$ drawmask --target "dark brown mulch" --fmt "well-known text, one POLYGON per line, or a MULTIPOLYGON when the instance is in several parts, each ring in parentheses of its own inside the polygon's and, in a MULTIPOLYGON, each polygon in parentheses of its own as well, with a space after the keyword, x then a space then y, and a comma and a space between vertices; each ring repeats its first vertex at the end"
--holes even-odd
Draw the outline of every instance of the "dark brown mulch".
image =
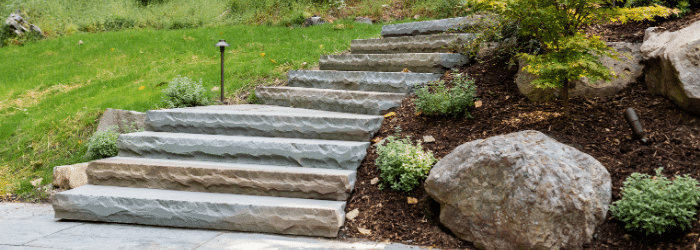
MULTIPOLYGON (((506 60, 492 59, 459 70, 474 78, 478 87, 477 96, 483 106, 470 110, 475 119, 416 116, 412 100, 406 100, 396 112, 395 118, 385 120, 374 140, 394 134, 396 128, 401 127, 401 136, 410 136, 413 141, 420 140, 429 135, 437 140, 433 143, 423 143, 424 148, 431 151, 439 158, 449 154, 455 147, 470 141, 525 130, 537 130, 593 156, 607 168, 611 175, 613 187, 613 201, 619 200, 622 183, 630 174, 636 172, 654 174, 655 168, 664 167, 663 173, 668 176, 687 174, 700 180, 700 117, 690 115, 678 109, 669 100, 651 94, 647 91, 642 79, 615 96, 589 99, 576 98, 571 100, 572 119, 563 118, 561 103, 533 103, 519 93, 513 81, 516 68, 508 66, 506 60), (632 138, 631 130, 624 119, 623 112, 630 107, 634 108, 642 122, 650 143, 646 144, 632 138)), ((460 248, 473 249, 471 243, 460 241, 438 223, 439 207, 421 187, 409 193, 394 191, 389 189, 381 190, 370 181, 380 175, 374 163, 377 156, 373 146, 358 171, 358 180, 345 212, 357 209, 361 212, 353 221, 347 221, 340 234, 347 237, 381 241, 387 241, 449 249, 460 248), (410 204, 406 201, 410 197, 419 199, 417 204, 410 204), (360 228, 370 230, 369 234, 360 232, 360 228)), ((593 241, 584 247, 588 249, 695 249, 699 239, 700 225, 696 219, 691 230, 672 233, 659 238, 636 235, 626 232, 623 224, 611 218, 609 213, 608 219, 598 226, 593 241)))

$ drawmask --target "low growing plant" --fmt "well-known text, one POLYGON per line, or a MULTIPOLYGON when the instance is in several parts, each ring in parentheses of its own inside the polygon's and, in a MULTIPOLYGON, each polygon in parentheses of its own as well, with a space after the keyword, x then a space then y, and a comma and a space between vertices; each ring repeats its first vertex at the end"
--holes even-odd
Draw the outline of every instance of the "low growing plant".
POLYGON ((476 87, 474 80, 466 75, 456 73, 452 75, 453 79, 451 88, 446 87, 445 83, 441 80, 429 83, 425 86, 419 87, 416 92, 417 98, 415 100, 416 110, 425 114, 438 116, 443 115, 455 116, 464 115, 471 118, 468 108, 474 106, 476 87))
POLYGON ((420 143, 413 145, 409 138, 398 139, 393 136, 386 137, 386 145, 376 145, 378 157, 375 162, 381 172, 380 177, 383 181, 379 186, 380 189, 385 188, 385 183, 395 190, 400 190, 408 192, 412 190, 420 185, 420 181, 426 178, 432 166, 437 160, 430 151, 425 152, 420 143))
POLYGON ((179 76, 174 78, 162 92, 165 96, 161 99, 165 105, 170 108, 192 107, 208 105, 210 101, 207 91, 203 87, 201 78, 198 83, 186 77, 179 76))
POLYGON ((92 159, 97 159, 116 156, 118 154, 117 141, 119 134, 117 130, 113 127, 108 128, 108 129, 95 132, 86 145, 88 146, 87 153, 88 157, 92 159))
POLYGON ((684 230, 690 227, 695 215, 700 197, 700 188, 698 188, 698 181, 686 175, 682 176, 676 176, 674 181, 669 180, 661 174, 662 168, 658 168, 655 177, 646 174, 634 173, 623 183, 621 200, 615 202, 610 209, 614 217, 624 222, 627 230, 648 234, 661 235, 676 228, 684 230))

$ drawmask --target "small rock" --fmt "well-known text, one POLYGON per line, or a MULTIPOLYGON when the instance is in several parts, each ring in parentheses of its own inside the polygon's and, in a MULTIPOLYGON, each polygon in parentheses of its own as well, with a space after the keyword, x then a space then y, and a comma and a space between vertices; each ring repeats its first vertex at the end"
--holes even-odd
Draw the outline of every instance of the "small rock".
POLYGON ((213 91, 219 91, 220 89, 220 87, 214 87, 210 90, 213 91))
POLYGON ((413 19, 417 19, 416 20, 420 18, 420 15, 416 15, 418 14, 414 15, 413 19))
POLYGON ((407 197, 407 203, 410 204, 417 204, 418 202, 419 201, 415 198, 411 197, 407 197))
POLYGON ((79 40, 78 45, 82 45, 84 42, 81 40, 79 40))
POLYGON ((314 16, 307 18, 303 24, 302 23, 302 27, 308 27, 308 26, 324 24, 326 22, 324 21, 323 21, 321 17, 317 16, 314 15, 314 16))
POLYGON ((476 108, 477 108, 481 107, 483 103, 482 102, 481 100, 477 100, 479 101, 475 101, 474 104, 476 108))
POLYGON ((423 140, 426 144, 427 143, 435 142, 435 138, 433 136, 429 135, 425 136, 424 135, 423 140))
POLYGON ((355 20, 355 22, 362 23, 371 24, 373 23, 372 19, 365 17, 356 17, 355 20))
POLYGON ((372 179, 370 183, 373 185, 377 184, 379 182, 379 178, 377 177, 376 177, 372 179))
POLYGON ((371 234, 371 230, 360 227, 357 228, 360 233, 365 235, 369 235, 371 234))
POLYGON ((38 187, 41 183, 43 180, 43 178, 40 178, 36 179, 30 182, 34 187, 38 187))
POLYGON ((353 220, 359 215, 359 211, 356 207, 356 209, 354 209, 346 214, 346 217, 347 219, 352 221, 353 220))
POLYGON ((303 62, 302 65, 302 67, 305 67, 309 64, 307 62, 303 62))

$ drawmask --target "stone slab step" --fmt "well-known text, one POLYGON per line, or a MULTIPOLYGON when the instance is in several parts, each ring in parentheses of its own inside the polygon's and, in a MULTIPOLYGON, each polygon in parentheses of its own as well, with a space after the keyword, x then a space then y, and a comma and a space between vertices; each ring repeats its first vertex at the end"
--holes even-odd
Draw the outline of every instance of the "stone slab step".
POLYGON ((371 39, 353 40, 351 43, 351 54, 385 54, 408 53, 447 53, 452 52, 450 47, 459 44, 466 44, 471 42, 476 36, 472 34, 464 33, 458 33, 454 34, 425 35, 417 36, 390 37, 377 39, 371 39))
POLYGON ((250 195, 346 201, 352 191, 356 178, 356 171, 347 170, 321 169, 243 164, 155 159, 121 157, 113 157, 90 162, 87 172, 89 183, 93 185, 145 188, 200 192, 224 193, 250 195))
POLYGON ((374 92, 322 89, 291 87, 260 87, 256 89, 256 94, 265 104, 274 105, 332 111, 341 112, 369 114, 374 115, 384 114, 401 105, 402 100, 406 98, 408 94, 402 93, 374 92))
POLYGON ((405 54, 357 54, 335 55, 321 55, 319 62, 321 70, 356 71, 370 71, 393 72, 400 72, 406 69, 412 72, 423 73, 443 73, 450 69, 469 63, 469 57, 460 54, 450 53, 407 53, 405 54))
POLYGON ((344 222, 344 202, 274 197, 179 191, 121 187, 87 185, 51 196, 56 218, 75 220, 98 221, 176 227, 243 231, 311 236, 336 237, 340 228, 344 222))
POLYGON ((486 21, 487 21, 493 18, 487 15, 476 15, 469 17, 462 17, 446 19, 416 22, 387 25, 383 25, 381 33, 382 37, 411 36, 437 34, 452 31, 458 32, 469 27, 481 25, 486 21))
POLYGON ((263 165, 335 169, 356 170, 365 156, 370 142, 357 142, 325 140, 255 137, 195 134, 156 132, 147 131, 120 135, 117 144, 119 151, 118 156, 127 157, 222 162, 263 165))
POLYGON ((422 73, 381 72, 365 71, 329 71, 311 70, 295 71, 291 70, 288 75, 289 86, 294 87, 346 90, 361 91, 386 92, 403 93, 413 93, 415 85, 420 84, 425 84, 429 82, 439 80, 442 74, 422 73))
POLYGON ((169 109, 148 111, 146 121, 152 131, 163 132, 207 134, 296 138, 355 141, 369 141, 380 127, 383 120, 382 116, 361 115, 305 109, 263 105, 222 105, 218 106, 205 106, 190 108, 169 109))

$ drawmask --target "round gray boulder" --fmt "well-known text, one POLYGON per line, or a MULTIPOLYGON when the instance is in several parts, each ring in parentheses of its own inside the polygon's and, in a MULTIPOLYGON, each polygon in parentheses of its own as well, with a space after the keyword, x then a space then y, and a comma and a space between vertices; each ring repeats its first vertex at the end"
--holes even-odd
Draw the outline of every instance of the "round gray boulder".
POLYGON ((537 131, 523 131, 470 142, 460 146, 437 163, 432 169, 425 183, 426 192, 441 204, 440 221, 461 239, 472 242, 478 247, 486 249, 580 249, 584 243, 590 242, 596 226, 604 220, 611 201, 611 182, 610 175, 604 166, 592 157, 571 147, 556 141, 537 131))

